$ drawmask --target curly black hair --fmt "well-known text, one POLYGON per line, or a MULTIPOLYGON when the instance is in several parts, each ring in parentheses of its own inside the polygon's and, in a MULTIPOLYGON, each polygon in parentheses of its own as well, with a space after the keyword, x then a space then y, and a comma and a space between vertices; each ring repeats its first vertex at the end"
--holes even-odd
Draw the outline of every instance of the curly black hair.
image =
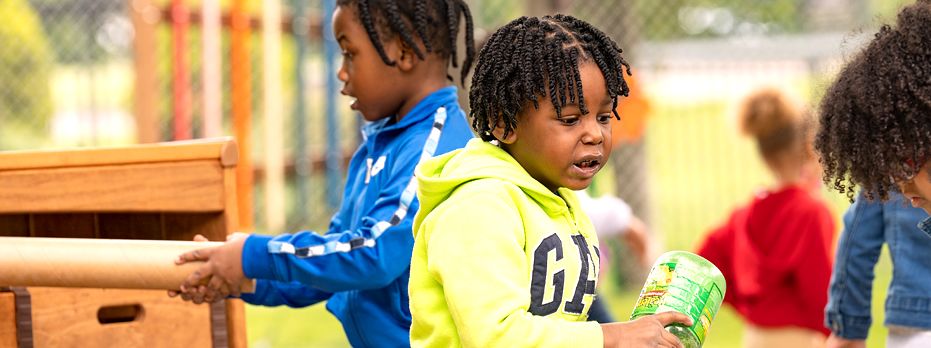
POLYGON ((539 109, 539 98, 548 95, 558 116, 565 105, 577 102, 583 114, 589 113, 585 106, 579 69, 580 62, 590 61, 596 64, 604 76, 608 93, 613 101, 614 116, 619 119, 616 109, 618 96, 628 96, 629 88, 624 78, 624 73, 631 74, 629 65, 621 55, 622 51, 611 38, 588 23, 570 16, 557 14, 543 17, 521 17, 498 29, 488 40, 481 50, 472 81, 470 93, 471 118, 473 128, 485 142, 495 139, 491 132, 499 122, 504 124, 504 137, 514 130, 517 124, 517 114, 529 103, 539 109))
POLYGON ((474 42, 474 26, 469 6, 462 0, 337 0, 337 6, 351 6, 355 9, 364 28, 384 63, 393 67, 396 62, 390 59, 385 52, 383 42, 394 38, 398 35, 414 52, 418 58, 425 59, 427 53, 437 54, 443 58, 450 58, 451 67, 458 67, 457 58, 457 41, 461 16, 465 21, 465 42, 466 52, 461 71, 461 80, 463 84, 471 68, 475 53, 474 42), (416 44, 415 39, 423 45, 416 44))
POLYGON ((931 153, 931 0, 921 0, 900 10, 895 27, 883 26, 872 41, 843 68, 836 80, 829 88, 820 105, 820 127, 815 140, 815 148, 819 152, 824 170, 824 180, 826 184, 853 199, 855 187, 861 186, 868 199, 886 199, 889 192, 898 190, 894 182, 913 176, 931 153))

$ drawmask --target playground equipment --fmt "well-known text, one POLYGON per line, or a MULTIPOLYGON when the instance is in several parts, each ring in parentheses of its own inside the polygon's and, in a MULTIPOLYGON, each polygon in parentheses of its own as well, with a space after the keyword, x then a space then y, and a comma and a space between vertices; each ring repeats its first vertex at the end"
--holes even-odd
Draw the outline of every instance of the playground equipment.
MULTIPOLYGON (((56 151, 32 151, 0 152, 0 237, 23 237, 166 240, 191 241, 197 233, 213 241, 221 241, 238 228, 238 217, 235 173, 238 157, 236 144, 227 138, 110 148, 56 151)), ((246 347, 242 302, 235 299, 211 305, 196 305, 168 297, 165 290, 140 290, 101 288, 6 287, 0 294, 0 347, 110 346, 121 347, 246 347)), ((106 256, 99 253, 85 257, 106 256)))

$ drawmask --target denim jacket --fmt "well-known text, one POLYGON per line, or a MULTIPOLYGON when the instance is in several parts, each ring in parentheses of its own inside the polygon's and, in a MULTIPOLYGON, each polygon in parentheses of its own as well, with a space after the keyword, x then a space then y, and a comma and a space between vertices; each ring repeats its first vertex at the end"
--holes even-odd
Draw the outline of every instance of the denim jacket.
POLYGON ((885 302, 885 325, 892 325, 931 330, 931 237, 918 228, 918 224, 929 216, 923 210, 913 207, 899 194, 891 193, 888 202, 868 201, 861 194, 844 215, 844 229, 837 246, 836 259, 829 289, 829 299, 825 310, 827 327, 837 336, 848 339, 865 339, 871 324, 871 293, 874 276, 874 267, 879 257, 883 243, 888 245, 894 267, 891 281, 885 302))

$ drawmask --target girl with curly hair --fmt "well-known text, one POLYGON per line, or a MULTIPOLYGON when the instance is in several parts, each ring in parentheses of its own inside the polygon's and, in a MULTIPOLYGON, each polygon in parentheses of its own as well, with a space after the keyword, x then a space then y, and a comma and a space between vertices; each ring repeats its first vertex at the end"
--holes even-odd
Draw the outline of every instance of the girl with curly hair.
POLYGON ((931 150, 931 0, 920 0, 899 12, 896 24, 883 26, 872 41, 846 65, 821 102, 821 128, 817 135, 815 145, 822 158, 825 182, 852 198, 858 185, 861 192, 844 217, 845 227, 838 244, 835 270, 832 277, 825 321, 833 333, 828 341, 828 348, 863 348, 871 323, 870 302, 874 268, 883 244, 887 244, 895 268, 885 303, 885 324, 888 328, 887 347, 931 347, 931 317, 928 313, 931 284, 931 240, 915 228, 931 233, 931 223, 926 212, 931 212, 931 177, 929 173, 931 150), (908 208, 904 202, 910 202, 914 208, 908 208))
POLYGON ((900 190, 913 205, 931 212, 931 183, 926 166, 931 155, 931 34, 931 0, 921 0, 901 10, 895 26, 884 25, 872 41, 843 68, 836 80, 829 88, 820 105, 820 130, 816 135, 815 148, 821 155, 825 182, 850 198, 854 197, 856 186, 861 187, 867 198, 887 199, 890 191, 900 190))

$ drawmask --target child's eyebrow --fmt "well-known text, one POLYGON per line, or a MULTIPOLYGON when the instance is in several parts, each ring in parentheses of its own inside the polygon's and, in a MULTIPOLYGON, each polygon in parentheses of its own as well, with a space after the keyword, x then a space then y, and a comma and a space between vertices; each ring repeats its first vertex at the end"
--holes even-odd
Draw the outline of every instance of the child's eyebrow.
POLYGON ((575 117, 580 115, 581 110, 577 103, 568 103, 560 107, 561 111, 558 115, 554 112, 554 116, 558 119, 571 116, 575 117))

